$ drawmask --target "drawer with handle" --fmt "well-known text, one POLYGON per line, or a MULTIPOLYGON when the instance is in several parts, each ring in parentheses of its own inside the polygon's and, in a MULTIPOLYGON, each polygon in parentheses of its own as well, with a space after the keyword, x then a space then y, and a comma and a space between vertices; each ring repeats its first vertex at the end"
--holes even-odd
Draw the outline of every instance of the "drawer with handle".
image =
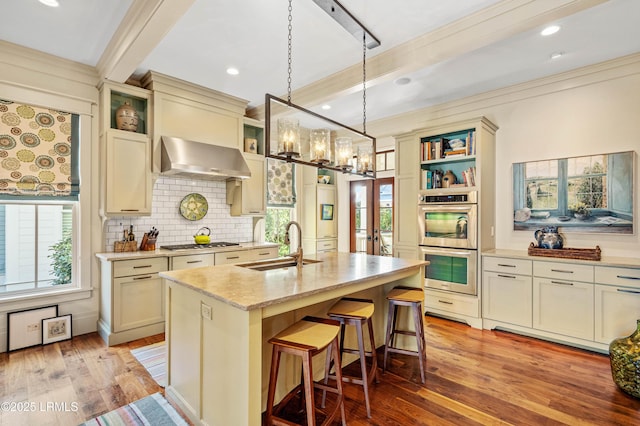
POLYGON ((337 240, 333 239, 329 240, 320 240, 316 242, 316 249, 318 252, 329 251, 335 251, 337 248, 337 240))
POLYGON ((249 261, 259 261, 257 260, 276 258, 278 257, 278 247, 269 247, 265 248, 261 248, 253 249, 249 250, 249 261))
POLYGON ((572 281, 593 282, 594 278, 594 267, 591 265, 584 265, 559 262, 554 262, 534 261, 533 264, 533 276, 572 281))
POLYGON ((483 259, 483 270, 489 271, 500 272, 519 275, 532 275, 532 261, 528 260, 507 258, 493 257, 484 256, 483 259))
POLYGON ((640 288, 640 268, 605 267, 601 266, 595 266, 595 283, 637 288, 640 288))
POLYGON ((243 262, 250 261, 249 251, 245 250, 240 251, 232 251, 219 253, 215 253, 215 265, 219 265, 239 263, 243 262))
POLYGON ((208 254, 180 256, 176 256, 172 257, 172 263, 171 270, 187 269, 208 266, 213 266, 215 258, 213 253, 208 254))
POLYGON ((143 274, 151 274, 168 270, 168 259, 165 257, 156 257, 154 258, 150 258, 114 261, 113 264, 113 277, 122 277, 143 274))

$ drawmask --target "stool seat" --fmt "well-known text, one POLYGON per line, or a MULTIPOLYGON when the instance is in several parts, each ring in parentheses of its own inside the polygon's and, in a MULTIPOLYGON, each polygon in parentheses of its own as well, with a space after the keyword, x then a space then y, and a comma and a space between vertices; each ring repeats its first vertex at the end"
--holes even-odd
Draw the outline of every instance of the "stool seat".
POLYGON ((383 371, 386 371, 387 362, 389 353, 397 353, 419 357, 420 371, 422 383, 426 381, 424 365, 426 361, 426 343, 425 339, 422 306, 424 295, 422 288, 402 287, 396 287, 387 293, 387 297, 389 304, 383 366, 383 371), (410 308, 414 323, 414 330, 409 330, 397 328, 398 310, 401 306, 410 308), (397 334, 404 335, 412 335, 416 337, 417 351, 396 347, 395 342, 397 334))
MULTIPOLYGON (((353 383, 363 386, 367 416, 371 418, 371 410, 369 398, 369 385, 375 378, 376 384, 378 381, 376 347, 373 333, 372 318, 375 306, 372 300, 368 299, 361 299, 345 297, 341 299, 330 308, 328 312, 329 317, 340 322, 341 326, 340 335, 340 357, 342 360, 342 353, 346 353, 358 355, 360 360, 361 373, 359 377, 349 376, 343 375, 343 381, 347 383, 353 383), (345 325, 355 326, 358 346, 357 348, 348 348, 344 346, 345 332, 345 325), (365 350, 365 341, 363 328, 366 323, 368 329, 370 350, 365 350), (371 366, 369 371, 367 371, 366 362, 367 357, 371 357, 371 366)), ((327 358, 326 369, 331 372, 331 365, 327 358)), ((325 377, 325 385, 328 378, 335 378, 334 374, 325 377)))
POLYGON ((326 417, 322 425, 329 425, 340 411, 343 426, 346 425, 342 384, 342 376, 338 336, 341 329, 341 323, 335 320, 307 316, 277 334, 269 340, 273 347, 268 391, 265 424, 270 425, 293 425, 291 421, 278 416, 283 407, 299 392, 305 402, 307 425, 312 426, 316 425, 315 413, 320 410, 315 407, 314 389, 319 389, 323 391, 323 409, 324 407, 324 397, 327 391, 337 395, 335 405, 331 413, 325 413, 326 417), (302 382, 286 395, 274 410, 274 404, 278 372, 282 352, 301 357, 302 363, 302 382), (326 350, 327 365, 332 361, 336 366, 336 387, 326 385, 329 369, 325 370, 325 383, 316 383, 313 378, 313 357, 326 350))
POLYGON ((370 301, 364 301, 344 298, 346 299, 342 299, 332 306, 328 312, 328 316, 339 316, 357 318, 366 319, 371 318, 374 312, 374 304, 370 301))
POLYGON ((418 288, 408 288, 396 287, 390 291, 387 295, 387 300, 393 300, 409 302, 415 303, 418 302, 422 303, 424 297, 423 290, 418 288))
POLYGON ((278 344, 284 346, 296 346, 302 348, 313 349, 317 350, 328 346, 336 337, 340 329, 338 324, 333 325, 324 323, 313 322, 303 319, 277 334, 277 335, 268 340, 270 344, 278 344))

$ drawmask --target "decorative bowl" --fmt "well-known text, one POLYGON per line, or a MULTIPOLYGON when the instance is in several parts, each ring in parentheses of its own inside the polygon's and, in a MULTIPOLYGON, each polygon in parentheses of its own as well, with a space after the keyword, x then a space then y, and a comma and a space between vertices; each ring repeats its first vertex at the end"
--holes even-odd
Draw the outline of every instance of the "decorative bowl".
POLYGON ((325 184, 329 184, 330 182, 331 177, 328 175, 318 175, 318 183, 325 184))

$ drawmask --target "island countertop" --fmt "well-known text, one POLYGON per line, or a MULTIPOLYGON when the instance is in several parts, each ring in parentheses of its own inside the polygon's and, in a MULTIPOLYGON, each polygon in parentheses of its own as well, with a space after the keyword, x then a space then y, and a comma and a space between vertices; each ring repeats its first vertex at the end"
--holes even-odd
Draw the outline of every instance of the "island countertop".
POLYGON ((429 262, 417 260, 367 255, 362 253, 331 252, 305 256, 305 259, 313 259, 321 262, 304 265, 300 270, 295 267, 282 268, 265 271, 259 271, 236 265, 223 265, 164 272, 159 273, 160 276, 245 311, 254 310, 289 301, 303 298, 354 284, 381 279, 404 272, 410 274, 429 262))

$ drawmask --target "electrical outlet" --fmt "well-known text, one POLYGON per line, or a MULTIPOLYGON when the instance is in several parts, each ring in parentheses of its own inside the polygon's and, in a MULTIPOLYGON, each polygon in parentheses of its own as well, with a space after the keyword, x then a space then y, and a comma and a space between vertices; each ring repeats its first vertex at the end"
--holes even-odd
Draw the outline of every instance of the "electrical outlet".
POLYGON ((208 304, 201 303, 201 316, 206 319, 211 320, 212 318, 212 310, 211 306, 207 305, 208 304))

